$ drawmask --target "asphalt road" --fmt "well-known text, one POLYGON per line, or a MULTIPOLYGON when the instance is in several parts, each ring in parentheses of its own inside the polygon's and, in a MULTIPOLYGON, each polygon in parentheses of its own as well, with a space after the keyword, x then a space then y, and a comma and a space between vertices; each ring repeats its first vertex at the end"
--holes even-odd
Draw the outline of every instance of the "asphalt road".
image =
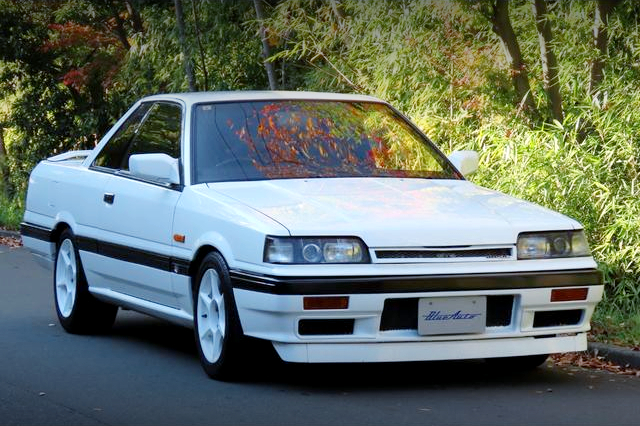
POLYGON ((297 366, 274 363, 257 364, 251 377, 239 383, 224 383, 208 379, 198 362, 191 330, 128 311, 120 311, 112 333, 101 336, 75 336, 66 334, 57 322, 52 300, 51 277, 32 261, 25 249, 9 249, 0 245, 0 425, 103 425, 200 425, 431 425, 467 424, 472 425, 566 425, 640 424, 640 378, 616 375, 599 371, 557 367, 550 363, 530 373, 512 374, 492 370, 480 362, 411 363, 403 364, 297 366))

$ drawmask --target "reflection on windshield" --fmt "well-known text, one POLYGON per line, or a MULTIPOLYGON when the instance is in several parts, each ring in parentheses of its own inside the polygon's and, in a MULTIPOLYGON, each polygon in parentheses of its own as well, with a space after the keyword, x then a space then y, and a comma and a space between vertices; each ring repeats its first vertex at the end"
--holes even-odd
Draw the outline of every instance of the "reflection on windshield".
POLYGON ((195 174, 196 182, 293 178, 340 177, 413 177, 454 179, 459 178, 438 152, 418 133, 391 109, 383 104, 362 102, 347 102, 292 100, 288 101, 245 102, 198 105, 195 112, 195 174))

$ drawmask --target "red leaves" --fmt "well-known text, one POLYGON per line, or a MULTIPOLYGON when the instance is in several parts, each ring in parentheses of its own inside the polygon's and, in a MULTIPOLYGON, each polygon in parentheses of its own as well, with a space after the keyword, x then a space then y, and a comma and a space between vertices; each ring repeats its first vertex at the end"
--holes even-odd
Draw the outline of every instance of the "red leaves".
POLYGON ((102 87, 106 89, 111 86, 112 80, 118 70, 118 62, 109 57, 99 56, 91 62, 78 68, 72 69, 63 75, 62 79, 65 86, 70 86, 79 91, 86 87, 92 81, 99 81, 102 87))
POLYGON ((43 51, 58 51, 67 58, 79 64, 66 72, 62 77, 62 82, 69 87, 73 87, 76 91, 81 91, 93 82, 99 84, 105 89, 111 85, 113 76, 118 72, 120 60, 123 56, 124 52, 119 40, 108 31, 102 31, 88 25, 84 25, 73 22, 68 22, 64 24, 50 24, 49 29, 53 30, 53 36, 41 46, 43 51))
POLYGON ((118 39, 110 34, 95 29, 87 25, 83 25, 73 22, 68 22, 64 24, 51 24, 47 27, 57 33, 57 37, 46 42, 42 47, 43 51, 80 46, 88 47, 94 49, 102 48, 112 46, 119 46, 118 39))
POLYGON ((63 83, 67 86, 72 86, 77 89, 79 86, 83 85, 86 78, 86 72, 82 69, 74 69, 66 73, 63 77, 63 83))

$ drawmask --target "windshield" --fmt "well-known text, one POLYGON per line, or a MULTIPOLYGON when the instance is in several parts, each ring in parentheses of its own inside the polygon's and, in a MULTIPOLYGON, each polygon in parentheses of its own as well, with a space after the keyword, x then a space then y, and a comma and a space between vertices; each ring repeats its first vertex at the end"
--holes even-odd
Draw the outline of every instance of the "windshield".
POLYGON ((195 105, 194 179, 196 183, 227 181, 295 178, 345 177, 411 177, 449 179, 461 178, 438 151, 417 131, 390 107, 381 103, 297 100, 203 104, 195 105))

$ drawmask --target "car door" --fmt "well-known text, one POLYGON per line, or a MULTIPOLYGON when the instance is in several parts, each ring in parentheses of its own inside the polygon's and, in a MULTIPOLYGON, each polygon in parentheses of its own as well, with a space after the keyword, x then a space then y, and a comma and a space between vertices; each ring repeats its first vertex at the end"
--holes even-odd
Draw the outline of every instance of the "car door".
POLYGON ((163 153, 175 158, 180 158, 183 112, 182 105, 169 102, 155 102, 141 105, 142 117, 138 123, 132 123, 129 136, 109 153, 101 157, 102 153, 96 157, 95 167, 107 170, 112 176, 105 188, 100 222, 101 230, 98 252, 105 260, 98 268, 102 286, 121 295, 172 307, 178 306, 171 282, 172 225, 175 208, 181 193, 181 187, 153 180, 148 177, 135 175, 129 171, 129 157, 134 154, 163 153))

